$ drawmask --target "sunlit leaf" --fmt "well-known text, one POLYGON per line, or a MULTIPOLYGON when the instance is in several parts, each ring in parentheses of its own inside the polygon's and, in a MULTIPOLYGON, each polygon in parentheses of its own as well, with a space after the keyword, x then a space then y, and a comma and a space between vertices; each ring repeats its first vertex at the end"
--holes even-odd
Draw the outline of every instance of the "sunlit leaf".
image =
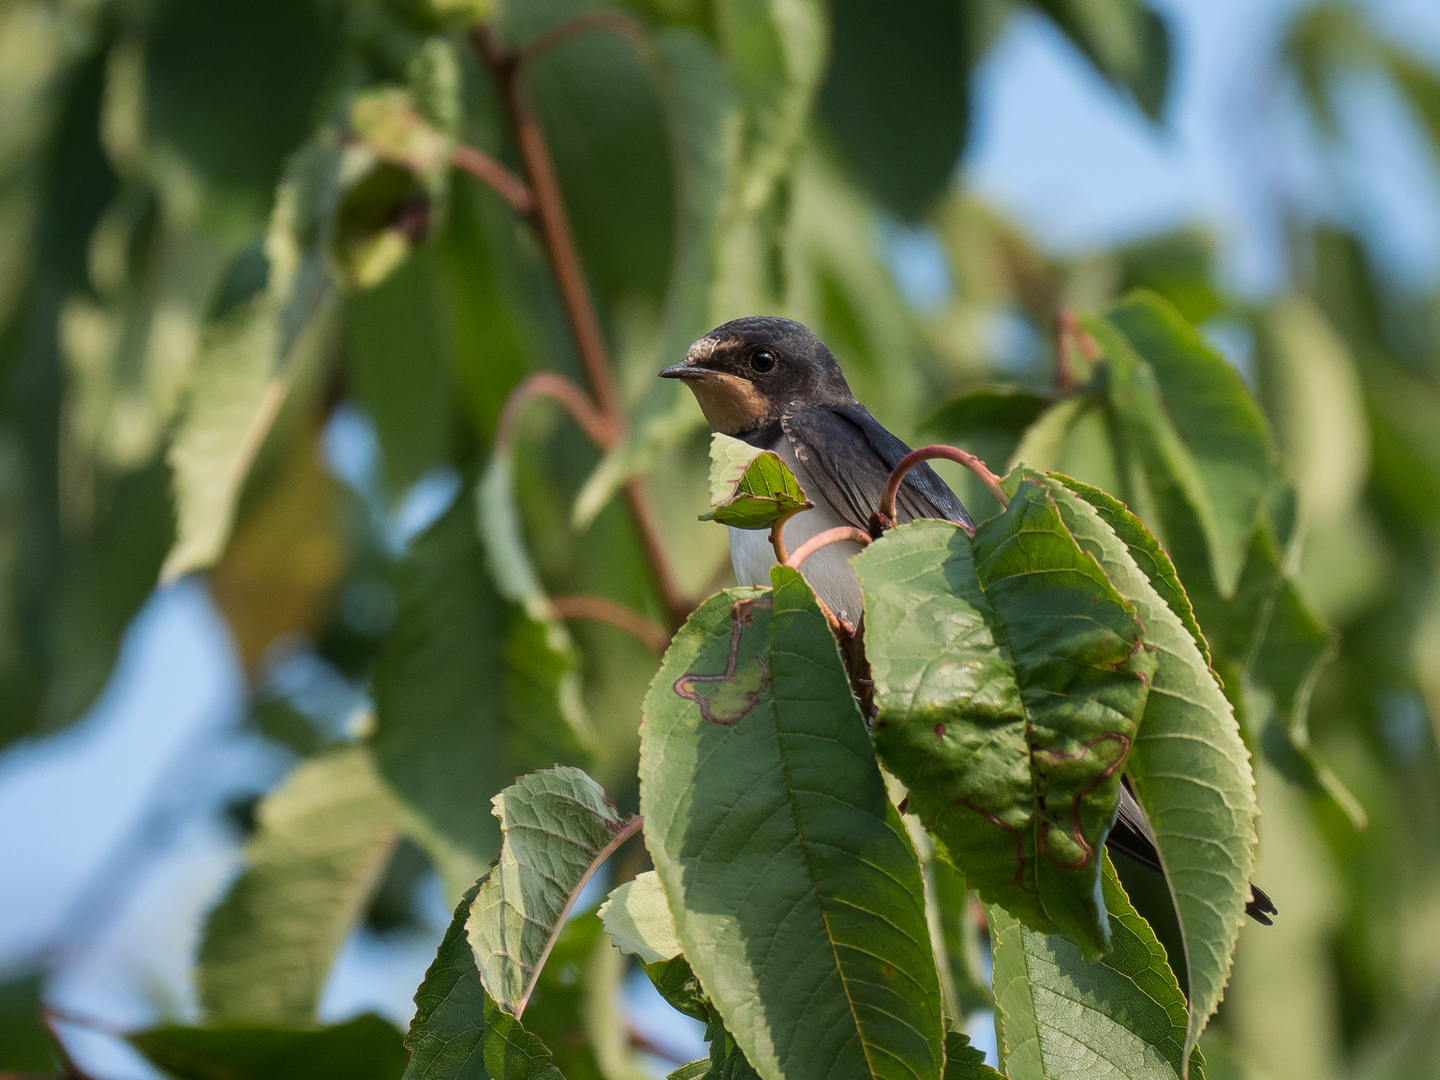
POLYGON ((783 516, 813 506, 806 498, 795 477, 777 454, 769 451, 758 453, 749 444, 717 432, 711 436, 711 511, 701 518, 742 529, 767 529, 783 516))
POLYGON ((396 842, 398 810, 363 747, 347 746, 301 763, 284 785, 260 805, 257 833, 247 849, 247 868, 206 922, 197 978, 208 1019, 213 1023, 299 1025, 310 1022, 335 956, 355 923, 396 842))
POLYGON ((1129 1080, 1170 1080, 1183 1075, 1187 1063, 1192 1080, 1203 1080, 1203 1062, 1197 1050, 1186 1055, 1186 1001, 1148 924, 1134 911, 1106 857, 1103 878, 1105 907, 1109 910, 1112 951, 1097 963, 1086 963, 1072 944, 1028 929, 998 906, 988 908, 992 938, 1000 1061, 1009 1080, 1060 1080, 1066 1078, 1114 1077, 1129 1080))
POLYGON ((405 1068, 405 1053, 399 1030, 371 1012, 344 1023, 328 1027, 230 1024, 212 1027, 161 1026, 130 1035, 127 1040, 157 1067, 179 1080, 397 1080, 405 1068))
POLYGON ((548 953, 578 892, 628 825, 595 782, 578 769, 559 767, 523 777, 492 800, 504 837, 499 861, 481 888, 471 908, 466 930, 487 991, 507 1014, 521 1012, 534 987, 540 965, 548 953))
POLYGON ((981 525, 973 538, 953 523, 926 520, 893 530, 854 560, 866 592, 867 653, 875 682, 877 751, 910 791, 910 807, 938 835, 976 892, 1034 926, 1070 937, 1092 958, 1107 949, 1105 913, 1098 900, 1099 851, 1111 826, 1121 773, 1132 747, 1157 657, 1144 646, 1143 621, 1066 528, 1053 496, 1043 484, 1022 480, 1005 513, 981 525))
POLYGON ((1236 938, 1244 921, 1257 845, 1254 782, 1248 755, 1232 711, 1185 619, 1166 602, 1165 593, 1178 604, 1168 560, 1140 523, 1115 500, 1093 488, 1053 477, 1044 480, 1076 542, 1096 559, 1145 624, 1146 643, 1155 649, 1158 660, 1140 727, 1127 767, 1138 799, 1152 825, 1183 935, 1192 1007, 1183 1044, 1193 1049, 1228 980, 1236 938), (1112 519, 1121 525, 1121 536, 1108 524, 1112 519))
POLYGON ((686 957, 743 1053, 763 1076, 940 1076, 942 1059, 941 998, 925 919, 920 868, 881 779, 834 640, 809 588, 797 572, 778 566, 772 573, 775 590, 730 589, 703 604, 676 638, 646 700, 642 729, 641 796, 647 839, 686 957))
POLYGON ((648 871, 614 889, 598 911, 605 929, 621 952, 638 956, 643 964, 650 965, 674 959, 682 952, 662 886, 655 871, 648 871))

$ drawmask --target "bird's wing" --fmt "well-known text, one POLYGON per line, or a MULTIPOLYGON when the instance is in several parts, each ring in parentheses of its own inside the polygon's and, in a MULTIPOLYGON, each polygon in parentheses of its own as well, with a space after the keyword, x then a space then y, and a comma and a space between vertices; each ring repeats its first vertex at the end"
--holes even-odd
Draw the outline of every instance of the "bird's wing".
MULTIPOLYGON (((1156 872, 1163 872, 1154 834, 1143 812, 1133 796, 1127 782, 1122 782, 1119 795, 1116 821, 1105 842, 1111 853, 1119 853, 1156 872)), ((1246 913, 1263 925, 1273 925, 1272 918, 1278 912, 1272 900, 1263 890, 1251 883, 1251 896, 1246 905, 1246 913)))
MULTIPOLYGON (((809 493, 813 501, 824 500, 844 523, 867 530, 871 516, 878 508, 891 471, 910 449, 880 424, 861 404, 827 406, 793 403, 782 418, 784 432, 819 492, 809 493)), ((924 518, 938 518, 971 525, 971 519, 958 498, 930 467, 923 463, 908 471, 897 498, 897 514, 901 522, 924 518)))

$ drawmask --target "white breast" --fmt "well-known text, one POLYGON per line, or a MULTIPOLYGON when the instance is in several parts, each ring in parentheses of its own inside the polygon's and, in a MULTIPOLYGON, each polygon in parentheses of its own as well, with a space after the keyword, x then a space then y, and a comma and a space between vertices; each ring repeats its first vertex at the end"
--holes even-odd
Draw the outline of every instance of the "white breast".
MULTIPOLYGON (((846 541, 829 545, 807 558, 801 568, 803 575, 834 613, 857 626, 863 613, 863 597, 859 581, 848 561, 861 550, 860 545, 846 541)), ((793 516, 784 526, 784 540, 788 551, 794 551, 807 540, 825 530, 845 524, 820 499, 819 490, 795 455, 787 437, 774 450, 793 472, 815 508, 793 516)), ((732 562, 737 580, 741 585, 770 585, 769 570, 776 562, 768 530, 745 530, 731 527, 729 531, 732 562)))

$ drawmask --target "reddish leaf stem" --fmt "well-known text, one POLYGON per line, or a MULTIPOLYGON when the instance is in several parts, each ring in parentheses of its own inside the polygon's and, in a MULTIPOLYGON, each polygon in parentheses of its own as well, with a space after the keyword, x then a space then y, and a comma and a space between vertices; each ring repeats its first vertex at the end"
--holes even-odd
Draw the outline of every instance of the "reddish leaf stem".
MULTIPOLYGON (((624 414, 603 337, 574 238, 558 180, 545 138, 521 79, 524 54, 501 46, 488 25, 473 30, 471 41, 494 78, 516 138, 535 204, 530 220, 535 225, 548 258, 578 353, 598 409, 608 420, 617 442, 624 434, 624 414)), ((680 589, 661 539, 658 522, 640 477, 631 477, 622 486, 655 585, 674 628, 680 625, 695 605, 680 589)))
POLYGON ((926 460, 935 459, 945 459, 959 463, 976 475, 996 497, 1003 507, 1008 505, 1009 498, 1001 486, 999 478, 976 456, 960 449, 943 445, 933 445, 917 449, 908 454, 896 465, 889 478, 877 514, 885 527, 893 527, 896 520, 896 503, 900 487, 906 474, 917 465, 926 460))
POLYGON ((813 507, 812 503, 806 502, 804 505, 783 513, 772 525, 769 534, 769 539, 778 563, 786 564, 789 558, 783 536, 783 529, 788 520, 796 514, 813 507))
POLYGON ((563 405, 594 443, 603 450, 608 450, 618 442, 620 436, 612 417, 597 409, 586 392, 568 378, 551 372, 538 372, 527 377, 513 389, 506 401, 497 425, 495 441, 496 448, 507 449, 513 446, 518 435, 520 419, 528 405, 538 397, 548 397, 563 405))
POLYGON ((797 570, 807 558, 822 548, 834 543, 850 541, 865 546, 869 544, 872 538, 863 530, 850 526, 837 526, 817 534, 806 541, 784 561, 784 565, 797 570))
POLYGON ((606 623, 628 633, 658 654, 663 654, 671 639, 671 632, 638 612, 603 597, 587 595, 563 595, 551 597, 551 606, 561 619, 585 619, 606 623))
POLYGON ((476 177, 487 184, 505 199, 518 214, 529 217, 536 210, 536 200, 528 186, 502 163, 475 148, 462 144, 456 146, 452 153, 452 164, 476 177))
POLYGON ((643 51, 649 48, 645 27, 639 21, 621 12, 605 11, 571 18, 539 34, 519 50, 519 63, 524 66, 540 56, 577 37, 594 32, 611 32, 627 39, 639 50, 643 51))
POLYGON ((1065 394, 1073 392, 1078 384, 1073 362, 1073 354, 1076 349, 1084 359, 1093 364, 1101 358, 1101 351, 1095 339, 1084 330, 1074 312, 1068 309, 1060 309, 1056 315, 1055 357, 1056 363, 1054 382, 1056 391, 1065 394))

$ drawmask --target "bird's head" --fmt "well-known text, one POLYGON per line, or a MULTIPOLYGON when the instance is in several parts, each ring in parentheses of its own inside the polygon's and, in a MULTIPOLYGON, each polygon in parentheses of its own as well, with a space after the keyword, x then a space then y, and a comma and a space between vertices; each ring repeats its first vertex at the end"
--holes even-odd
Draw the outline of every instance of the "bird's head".
POLYGON ((814 404, 847 403, 854 400, 837 360, 820 340, 800 323, 777 317, 749 317, 727 322, 692 344, 684 361, 663 370, 660 377, 684 379, 694 393, 712 430, 735 436, 754 431, 779 420, 790 402, 801 401, 814 404))

